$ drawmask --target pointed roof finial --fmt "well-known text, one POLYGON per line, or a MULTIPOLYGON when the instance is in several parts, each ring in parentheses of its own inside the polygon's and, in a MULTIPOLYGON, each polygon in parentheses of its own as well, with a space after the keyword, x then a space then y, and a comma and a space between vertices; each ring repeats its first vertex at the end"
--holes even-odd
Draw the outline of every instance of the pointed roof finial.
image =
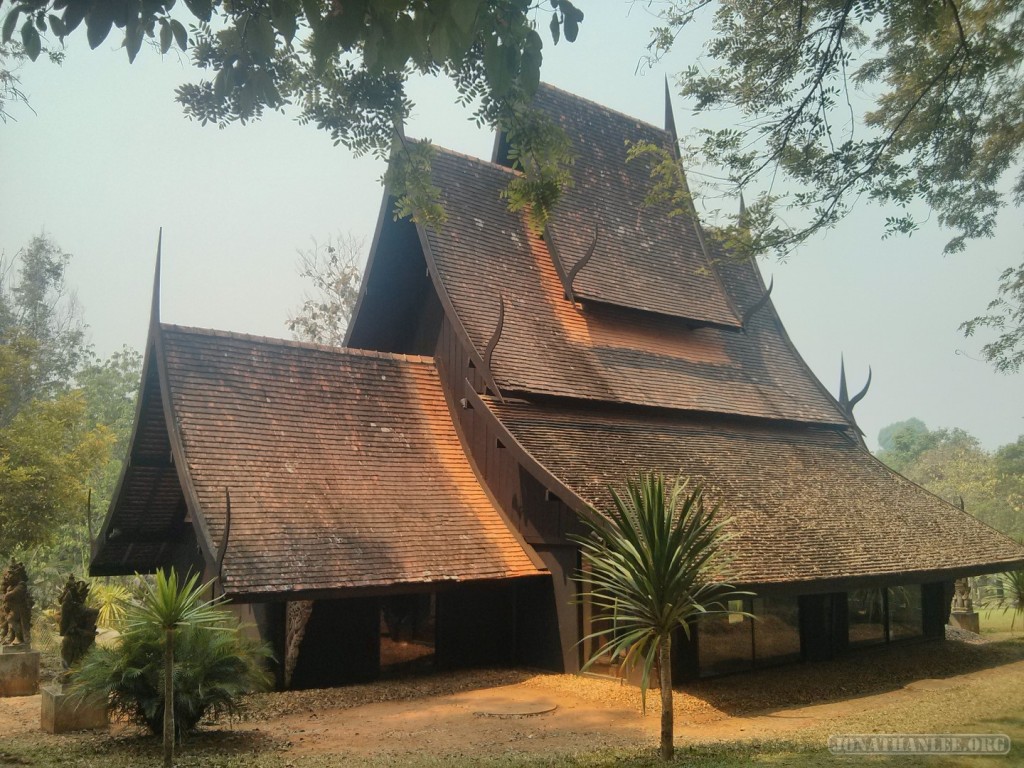
POLYGON ((747 218, 747 208, 742 190, 739 191, 739 208, 738 225, 745 228, 748 224, 747 218))
POLYGON ((151 326, 158 326, 160 322, 160 289, 161 269, 162 247, 162 226, 158 234, 158 242, 151 305, 151 326))
POLYGON ((678 137, 674 117, 671 101, 671 93, 667 74, 664 81, 665 87, 665 131, 671 135, 674 144, 678 150, 678 137))
POLYGON ((849 404, 849 398, 845 370, 844 356, 841 354, 841 365, 840 378, 839 395, 838 399, 841 406, 847 408, 849 404))

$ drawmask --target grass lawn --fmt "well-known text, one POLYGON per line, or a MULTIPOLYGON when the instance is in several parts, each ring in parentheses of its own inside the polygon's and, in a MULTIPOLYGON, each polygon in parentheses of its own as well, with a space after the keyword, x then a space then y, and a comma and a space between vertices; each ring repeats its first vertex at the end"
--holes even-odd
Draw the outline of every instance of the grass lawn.
POLYGON ((1024 617, 1011 611, 1004 612, 1000 609, 982 609, 979 613, 979 622, 982 635, 1009 633, 1024 636, 1024 617))
MULTIPOLYGON (((510 768, 514 766, 582 768, 639 768, 662 765, 654 747, 628 751, 604 751, 542 758, 511 755, 499 758, 424 756, 417 758, 356 758, 336 755, 288 756, 273 744, 247 734, 242 738, 210 733, 190 740, 175 763, 182 768, 332 768, 339 765, 375 768, 400 765, 421 766, 425 768, 481 766, 485 768, 510 768)), ((842 766, 929 768, 992 768, 1024 765, 1024 718, 1019 714, 994 720, 966 721, 951 730, 955 732, 1002 732, 1014 740, 1010 755, 1003 757, 981 756, 835 756, 824 747, 793 741, 759 741, 712 745, 677 745, 675 764, 705 768, 740 768, 744 766, 785 766, 795 768, 838 768, 842 766)), ((53 745, 31 744, 31 739, 15 738, 11 744, 0 743, 0 766, 35 766, 39 768, 78 766, 96 766, 100 768, 131 768, 161 765, 160 745, 152 738, 93 738, 77 740, 54 750, 53 745)))

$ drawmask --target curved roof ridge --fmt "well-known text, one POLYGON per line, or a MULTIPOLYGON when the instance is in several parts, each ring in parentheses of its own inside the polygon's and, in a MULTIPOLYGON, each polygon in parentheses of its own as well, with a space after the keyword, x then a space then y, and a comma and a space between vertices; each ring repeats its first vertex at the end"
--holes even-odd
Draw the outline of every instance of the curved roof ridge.
POLYGON ((641 119, 622 111, 609 107, 598 102, 568 91, 546 82, 541 82, 540 87, 553 91, 559 94, 577 101, 585 102, 586 104, 620 119, 625 119, 630 121, 650 128, 664 134, 667 139, 672 140, 672 134, 663 127, 641 119))
POLYGON ((457 151, 441 145, 432 144, 431 146, 436 150, 445 154, 458 158, 467 160, 491 168, 498 169, 508 174, 516 176, 521 175, 521 171, 516 170, 507 166, 487 160, 465 153, 457 151))
POLYGON ((435 358, 428 356, 385 352, 348 347, 343 347, 303 341, 235 332, 165 323, 161 323, 160 327, 162 331, 178 332, 220 338, 251 342, 273 346, 281 346, 299 349, 306 349, 356 357, 427 364, 433 365, 435 358))

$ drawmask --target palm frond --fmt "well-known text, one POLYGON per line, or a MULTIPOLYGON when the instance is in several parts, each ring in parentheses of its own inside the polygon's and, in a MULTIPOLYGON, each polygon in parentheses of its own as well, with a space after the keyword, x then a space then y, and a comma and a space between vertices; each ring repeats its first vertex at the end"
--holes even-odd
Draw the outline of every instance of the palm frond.
POLYGON ((660 649, 678 626, 689 636, 691 623, 702 617, 736 612, 728 608, 729 601, 750 595, 719 579, 722 570, 721 543, 726 540, 726 520, 720 519, 716 509, 705 504, 702 487, 691 489, 685 481, 668 484, 659 474, 645 474, 627 480, 624 492, 609 488, 613 505, 605 516, 595 510, 582 518, 590 535, 572 537, 580 547, 584 568, 576 577, 584 586, 596 611, 610 617, 610 623, 587 635, 585 641, 597 641, 598 648, 583 668, 589 670, 598 659, 609 655, 621 661, 626 669, 640 667, 643 702, 660 649))

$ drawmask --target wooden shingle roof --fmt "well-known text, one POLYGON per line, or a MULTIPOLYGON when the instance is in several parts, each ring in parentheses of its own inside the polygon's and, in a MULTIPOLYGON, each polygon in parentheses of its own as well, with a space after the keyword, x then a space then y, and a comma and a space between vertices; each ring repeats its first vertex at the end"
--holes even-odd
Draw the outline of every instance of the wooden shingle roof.
POLYGON ((701 242, 696 222, 688 216, 671 216, 669 203, 649 204, 647 200, 651 187, 649 164, 642 158, 627 162, 628 143, 653 145, 675 156, 674 138, 670 133, 543 83, 534 98, 534 106, 553 119, 567 133, 575 158, 572 174, 575 184, 566 190, 550 218, 549 243, 567 273, 587 254, 593 244, 593 253, 571 283, 575 297, 686 319, 696 323, 740 328, 741 322, 701 242))
MULTIPOLYGON (((174 429, 185 462, 177 469, 191 491, 214 552, 222 545, 227 517, 225 489, 230 492, 230 525, 223 563, 223 586, 229 595, 313 594, 404 585, 517 577, 542 573, 485 494, 459 443, 432 359, 350 350, 163 325, 158 346, 174 429)), ((114 505, 113 518, 132 512, 114 505)))
MULTIPOLYGON (((833 400, 812 375, 789 341, 770 303, 751 319, 744 332, 703 326, 665 315, 567 300, 545 240, 530 231, 524 216, 510 213, 502 196, 512 172, 504 167, 439 149, 432 162, 432 173, 448 217, 440 229, 420 229, 440 284, 477 351, 484 350, 498 323, 500 300, 505 304, 504 324, 492 358, 492 374, 503 391, 550 395, 610 402, 808 422, 848 424, 833 400)), ((728 269, 730 300, 741 314, 762 298, 765 290, 754 264, 729 264, 722 268, 728 269)))
POLYGON ((486 404, 515 441, 581 500, 600 510, 610 507, 609 484, 622 489, 627 475, 653 471, 703 484, 724 515, 731 518, 727 547, 735 581, 744 584, 838 583, 872 576, 893 583, 903 579, 952 578, 954 574, 984 573, 1024 566, 1024 549, 1000 533, 893 472, 867 453, 847 432, 827 428, 767 426, 753 422, 608 412, 486 399, 486 404))

